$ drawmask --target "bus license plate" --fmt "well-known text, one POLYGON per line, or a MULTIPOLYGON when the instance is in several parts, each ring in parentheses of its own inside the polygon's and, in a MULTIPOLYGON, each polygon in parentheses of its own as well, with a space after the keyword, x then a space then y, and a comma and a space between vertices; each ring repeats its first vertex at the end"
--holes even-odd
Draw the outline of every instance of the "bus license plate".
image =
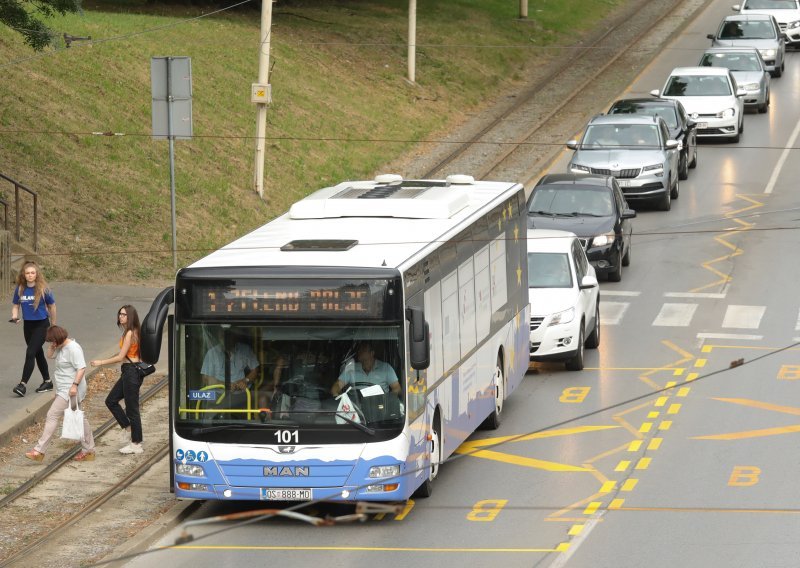
POLYGON ((295 488, 277 489, 261 488, 261 500, 278 501, 301 501, 312 500, 312 489, 304 488, 295 488))

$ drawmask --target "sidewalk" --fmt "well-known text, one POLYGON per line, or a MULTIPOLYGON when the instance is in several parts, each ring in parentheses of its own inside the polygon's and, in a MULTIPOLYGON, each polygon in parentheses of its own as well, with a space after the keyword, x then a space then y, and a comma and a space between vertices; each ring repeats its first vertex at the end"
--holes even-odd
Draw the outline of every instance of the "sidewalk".
MULTIPOLYGON (((137 309, 141 321, 145 317, 155 296, 165 287, 147 287, 87 284, 71 282, 50 283, 57 305, 57 324, 67 329, 70 337, 76 339, 83 349, 87 364, 87 375, 90 381, 94 369, 88 365, 90 360, 109 357, 118 353, 118 342, 121 334, 115 324, 117 311, 122 305, 131 304, 137 309)), ((35 389, 41 384, 41 375, 36 367, 28 384, 27 395, 21 399, 11 389, 20 381, 26 346, 24 340, 22 323, 16 324, 7 323, 11 313, 10 297, 3 303, 0 317, 0 445, 6 444, 12 437, 37 420, 43 420, 52 400, 52 393, 36 393, 35 389)))

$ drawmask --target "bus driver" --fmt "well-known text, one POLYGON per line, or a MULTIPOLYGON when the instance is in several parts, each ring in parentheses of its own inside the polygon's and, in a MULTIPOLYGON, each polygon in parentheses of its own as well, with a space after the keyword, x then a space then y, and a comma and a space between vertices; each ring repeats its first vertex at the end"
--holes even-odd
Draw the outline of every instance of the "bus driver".
POLYGON ((331 391, 334 396, 338 396, 346 385, 361 383, 377 384, 389 389, 398 396, 400 396, 400 385, 394 369, 388 364, 375 358, 373 346, 368 342, 360 342, 356 352, 356 362, 348 361, 344 370, 333 385, 331 391))

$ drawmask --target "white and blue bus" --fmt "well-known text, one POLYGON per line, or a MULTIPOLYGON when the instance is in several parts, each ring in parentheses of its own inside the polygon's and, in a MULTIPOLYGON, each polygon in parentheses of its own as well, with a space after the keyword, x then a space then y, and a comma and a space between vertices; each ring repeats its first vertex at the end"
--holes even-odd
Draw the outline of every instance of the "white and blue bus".
POLYGON ((518 387, 528 368, 528 307, 525 196, 521 184, 479 181, 460 175, 441 180, 405 180, 396 175, 379 175, 375 180, 347 182, 319 190, 291 206, 290 211, 178 272, 175 284, 158 295, 143 325, 142 359, 157 361, 165 320, 169 330, 170 418, 174 492, 178 498, 210 500, 273 500, 404 501, 413 495, 428 496, 441 463, 479 426, 497 428, 506 398, 518 387), (167 317, 169 305, 174 302, 174 315, 167 317))

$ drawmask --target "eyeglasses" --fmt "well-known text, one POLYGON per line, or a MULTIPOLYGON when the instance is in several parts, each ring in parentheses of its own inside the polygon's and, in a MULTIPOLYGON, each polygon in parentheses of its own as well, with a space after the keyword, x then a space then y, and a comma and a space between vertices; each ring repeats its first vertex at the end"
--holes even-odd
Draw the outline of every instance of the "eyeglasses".
POLYGON ((121 312, 117 315, 119 316, 123 316, 127 317, 127 313, 121 312))

